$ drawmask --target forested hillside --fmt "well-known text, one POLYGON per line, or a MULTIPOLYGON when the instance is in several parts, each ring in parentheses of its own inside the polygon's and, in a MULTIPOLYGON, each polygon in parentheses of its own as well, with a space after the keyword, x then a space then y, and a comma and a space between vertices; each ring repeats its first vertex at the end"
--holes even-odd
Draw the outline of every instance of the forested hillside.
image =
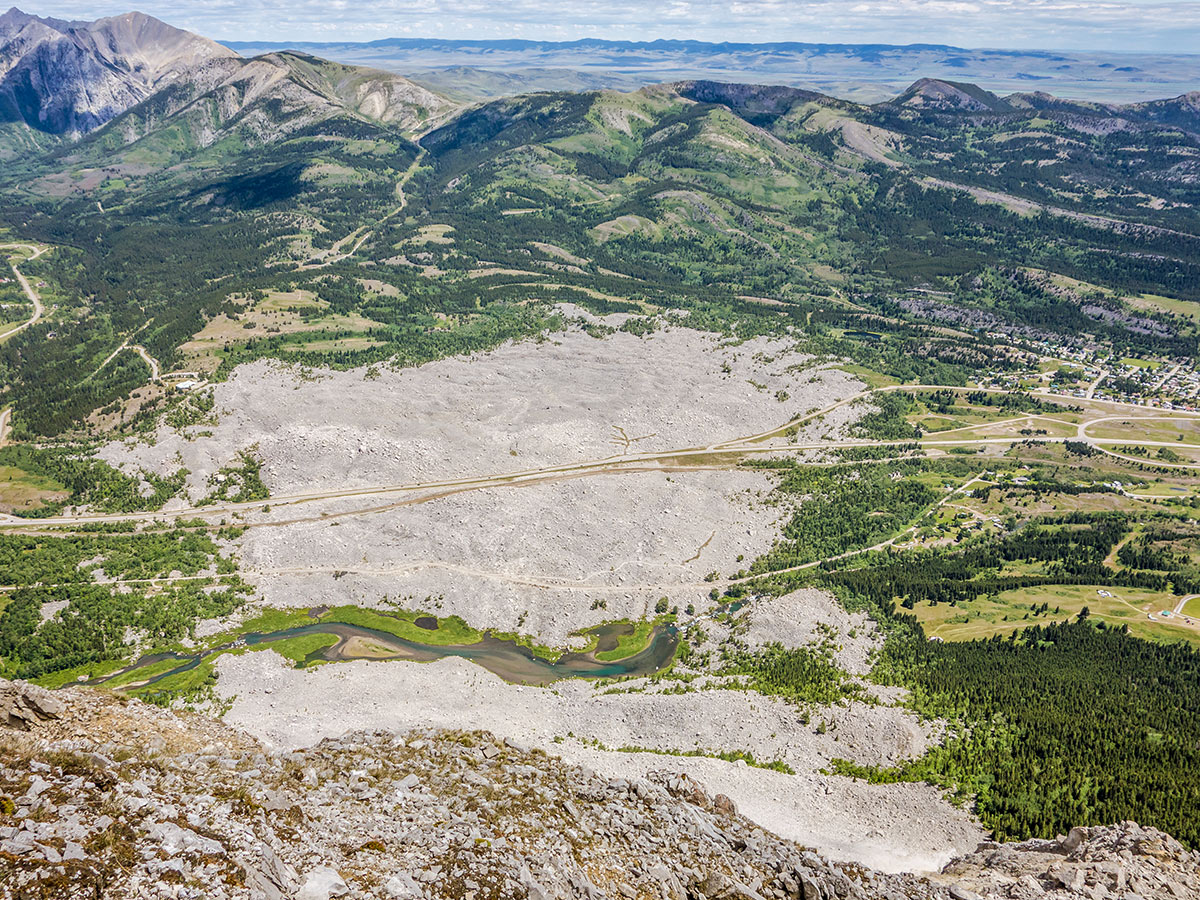
MULTIPOLYGON (((105 351, 133 332, 166 365, 195 366, 180 348, 222 312, 238 318, 255 292, 305 292, 317 301, 327 324, 298 340, 284 327, 276 337, 228 335, 203 364, 210 367, 264 355, 347 367, 395 357, 417 361, 542 329, 548 320, 516 313, 517 304, 570 300, 595 309, 690 308, 723 329, 765 314, 745 297, 768 297, 821 332, 872 314, 1053 335, 1095 334, 1132 353, 1190 354, 1196 349, 1194 323, 1165 310, 1135 309, 1124 297, 1152 294, 1200 300, 1200 244, 1193 171, 1200 150, 1193 122, 1161 111, 1007 100, 981 112, 911 105, 911 97, 866 108, 792 89, 687 83, 633 93, 542 94, 484 104, 413 141, 392 122, 350 110, 333 115, 334 90, 324 87, 318 116, 292 96, 248 109, 220 141, 168 150, 186 119, 160 116, 175 100, 153 97, 77 147, 30 159, 7 176, 9 231, 59 248, 37 265, 67 301, 52 322, 3 344, 1 362, 16 405, 15 424, 33 434, 60 434, 148 378, 135 359, 92 376, 105 351), (247 141, 249 123, 266 117, 277 137, 247 141), (973 147, 968 156, 944 153, 942 146, 973 147), (1132 144, 1152 144, 1125 164, 1132 144), (51 329, 72 339, 47 343, 51 329), (438 341, 427 340, 436 316, 438 341)), ((933 380, 954 380, 953 367, 1004 366, 992 347, 895 329, 886 347, 896 365, 933 380)), ((337 85, 348 77, 300 60, 283 62, 314 92, 308 70, 337 85)), ((876 359, 883 348, 859 344, 842 350, 876 359)))

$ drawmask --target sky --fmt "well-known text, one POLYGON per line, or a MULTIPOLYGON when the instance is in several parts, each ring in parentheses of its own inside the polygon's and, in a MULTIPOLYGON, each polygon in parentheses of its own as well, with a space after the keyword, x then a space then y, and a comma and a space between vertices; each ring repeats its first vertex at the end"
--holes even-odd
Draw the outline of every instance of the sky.
POLYGON ((26 12, 69 19, 91 19, 136 9, 220 41, 367 41, 390 37, 567 40, 589 37, 628 40, 683 38, 712 41, 785 41, 901 44, 934 43, 967 47, 1200 53, 1200 0, 647 0, 306 0, 20 0, 26 12))

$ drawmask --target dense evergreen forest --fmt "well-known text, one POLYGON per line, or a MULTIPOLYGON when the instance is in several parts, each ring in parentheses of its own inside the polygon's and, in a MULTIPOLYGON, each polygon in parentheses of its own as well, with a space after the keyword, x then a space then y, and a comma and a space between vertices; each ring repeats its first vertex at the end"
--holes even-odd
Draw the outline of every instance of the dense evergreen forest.
POLYGON ((130 632, 145 645, 165 648, 194 633, 198 621, 230 614, 252 591, 236 574, 236 561, 222 554, 215 538, 236 536, 234 529, 219 535, 184 527, 165 531, 130 534, 104 533, 51 536, 0 535, 0 584, 13 587, 0 607, 0 676, 31 678, 127 657, 131 654, 130 632), (61 614, 43 622, 42 610, 63 607, 61 614))
POLYGON ((1200 653, 1184 645, 1165 646, 1141 640, 1082 615, 1078 620, 1033 626, 1008 638, 956 643, 929 642, 913 619, 896 618, 876 678, 911 689, 916 710, 958 723, 959 733, 917 760, 893 769, 869 769, 839 760, 835 770, 876 781, 929 780, 974 799, 976 811, 999 840, 1063 834, 1075 825, 1134 820, 1164 829, 1192 846, 1200 845, 1200 825, 1194 813, 1200 804, 1200 781, 1194 776, 1200 763, 1200 653))
MULTIPOLYGON (((1180 597, 1198 591, 1195 518, 1184 509, 1025 512, 1020 498, 1063 502, 1076 497, 1101 498, 1109 488, 1104 472, 1091 469, 1068 445, 1015 482, 1010 461, 992 459, 984 483, 970 491, 974 502, 985 504, 999 491, 1006 499, 1006 522, 994 531, 976 530, 939 543, 930 519, 939 499, 981 470, 971 459, 854 460, 831 466, 807 466, 787 459, 751 463, 778 473, 773 497, 792 512, 775 547, 748 567, 751 578, 724 591, 731 600, 785 594, 801 585, 823 585, 839 596, 847 608, 865 610, 880 624, 886 639, 870 679, 909 690, 913 710, 951 723, 945 743, 906 764, 883 769, 836 760, 834 771, 879 782, 930 781, 971 804, 1000 841, 1064 833, 1074 826, 1131 819, 1165 829, 1193 846, 1200 843, 1194 812, 1200 800, 1200 652, 1164 631, 1156 643, 1131 634, 1127 623, 1146 614, 1118 602, 1105 617, 1021 600, 1029 591, 1085 586, 1098 603, 1097 585, 1180 597), (929 639, 918 613, 949 607, 995 631, 991 637, 969 640, 929 639), (924 545, 854 554, 908 528, 931 537, 924 545), (1012 596, 1003 619, 982 617, 976 603, 1012 596), (813 568, 790 568, 825 559, 813 568)), ((859 696, 818 654, 773 648, 768 652, 734 654, 732 672, 749 677, 747 687, 805 703, 820 698, 859 696)), ((946 414, 969 407, 1009 411, 1063 411, 1029 395, 937 390, 914 394, 899 391, 873 397, 873 411, 858 419, 859 434, 901 439, 911 417, 926 409, 946 414)))

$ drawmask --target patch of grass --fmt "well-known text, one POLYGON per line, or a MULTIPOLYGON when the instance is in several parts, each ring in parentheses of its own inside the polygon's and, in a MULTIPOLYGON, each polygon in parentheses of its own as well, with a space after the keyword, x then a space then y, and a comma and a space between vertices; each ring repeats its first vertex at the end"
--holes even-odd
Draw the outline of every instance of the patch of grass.
MULTIPOLYGON (((1088 608, 1091 616, 1112 625, 1128 625, 1132 634, 1147 639, 1168 642, 1183 640, 1200 647, 1200 630, 1187 628, 1180 617, 1163 618, 1158 614, 1163 610, 1172 610, 1179 599, 1170 593, 1100 585, 1043 585, 1035 587, 1015 589, 957 604, 942 603, 932 606, 920 602, 911 610, 930 637, 938 637, 947 641, 965 641, 1009 634, 1033 624, 1043 624, 1075 617, 1084 607, 1088 608), (1035 611, 1048 603, 1048 610, 1040 615, 1035 611), (1113 596, 1101 596, 1101 590, 1113 596)), ((1191 601, 1197 605, 1192 615, 1200 616, 1200 603, 1191 601)))
POLYGON ((319 619, 323 622, 338 622, 385 632, 407 640, 432 645, 467 645, 477 643, 483 639, 483 633, 467 624, 460 616, 437 618, 437 629, 419 628, 415 623, 417 619, 429 615, 425 613, 402 610, 385 613, 354 606, 343 606, 331 609, 319 619))
POLYGON ((166 659, 145 666, 141 666, 114 677, 103 684, 108 689, 118 688, 130 684, 142 682, 184 665, 187 660, 171 659, 166 659))
POLYGON ((541 644, 528 635, 517 632, 505 632, 489 631, 490 636, 498 640, 508 641, 527 648, 536 656, 551 662, 556 662, 564 653, 563 649, 541 644))
POLYGON ((130 690, 129 693, 149 702, 165 704, 176 697, 196 694, 215 682, 216 674, 210 662, 204 662, 191 669, 176 674, 150 685, 130 690))
POLYGON ((1148 309, 1195 319, 1200 311, 1194 301, 1181 300, 1161 295, 1149 293, 1143 293, 1139 295, 1125 298, 1133 307, 1140 309, 1148 309))
POLYGON ((32 680, 37 684, 45 688, 56 689, 77 682, 81 676, 89 680, 107 675, 129 664, 129 660, 124 658, 89 663, 76 667, 46 674, 32 680))
MULTIPOLYGON (((312 624, 317 620, 310 615, 308 608, 290 609, 272 609, 264 609, 260 614, 246 621, 237 629, 237 633, 268 633, 307 624, 312 624)), ((215 636, 210 644, 214 646, 227 642, 234 636, 227 632, 221 635, 215 636)))
POLYGON ((14 466, 0 465, 0 511, 12 511, 36 509, 42 505, 44 500, 51 501, 65 499, 67 492, 65 486, 51 478, 29 472, 14 466))
POLYGON ((652 620, 643 620, 633 624, 633 633, 624 635, 619 635, 617 639, 617 645, 614 649, 595 653, 595 658, 605 662, 625 659, 632 656, 645 649, 649 644, 655 628, 656 622, 652 620))
POLYGON ((314 633, 316 634, 298 635, 287 639, 254 645, 251 649, 255 650, 264 649, 272 650, 287 659, 292 661, 298 665, 304 664, 309 656, 338 643, 339 637, 334 634, 314 633))
POLYGON ((714 751, 698 749, 683 751, 675 749, 661 749, 630 745, 615 748, 615 752, 628 753, 650 753, 675 757, 716 759, 728 762, 743 762, 747 765, 791 775, 795 775, 795 770, 782 760, 759 761, 748 751, 714 751))
POLYGON ((865 383, 871 388, 881 388, 896 385, 902 383, 899 379, 878 372, 858 364, 846 364, 838 367, 849 374, 853 375, 865 383))

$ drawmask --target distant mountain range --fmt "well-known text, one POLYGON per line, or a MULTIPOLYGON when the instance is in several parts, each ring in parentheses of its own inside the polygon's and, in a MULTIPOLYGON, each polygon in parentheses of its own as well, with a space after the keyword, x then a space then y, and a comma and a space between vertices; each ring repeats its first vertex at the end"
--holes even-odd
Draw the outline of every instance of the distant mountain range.
MULTIPOLYGON (((853 64, 894 74, 923 60, 934 69, 958 64, 1050 68, 1076 65, 1066 56, 1046 52, 964 51, 929 44, 908 47, 786 44, 706 44, 692 41, 620 42, 589 40, 575 42, 386 40, 367 44, 305 44, 285 51, 281 45, 219 44, 137 12, 85 23, 41 18, 13 9, 0 17, 0 158, 31 165, 38 152, 66 143, 73 144, 69 165, 119 166, 127 178, 182 164, 203 172, 321 127, 327 141, 335 133, 350 141, 371 133, 407 144, 474 101, 538 91, 591 91, 610 86, 632 91, 649 78, 697 100, 727 105, 750 117, 770 114, 775 105, 811 102, 851 104, 808 89, 746 86, 745 81, 771 82, 772 72, 805 58, 813 71, 853 64), (457 66, 422 70, 421 83, 375 66, 353 65, 312 56, 310 51, 393 64, 402 55, 415 61, 468 57, 495 67, 457 66), (747 64, 736 79, 676 78, 667 63, 687 59, 697 66, 747 64), (512 67, 519 61, 558 62, 565 60, 614 70, 512 67)), ((882 107, 1007 115, 1034 109, 1052 110, 1055 116, 1113 120, 1102 128, 1163 124, 1194 132, 1200 129, 1200 93, 1132 104, 1060 99, 1044 91, 1021 91, 1003 96, 964 80, 921 77, 890 93, 882 107)))
POLYGON ((47 139, 78 139, 128 112, 118 140, 127 144, 169 124, 187 120, 185 146, 215 144, 234 127, 250 145, 337 114, 412 130, 464 103, 537 91, 633 90, 651 83, 705 80, 785 84, 862 102, 910 95, 914 83, 926 84, 923 103, 943 102, 933 85, 978 82, 985 87, 944 91, 957 105, 999 110, 1008 104, 991 91, 1054 93, 1111 102, 1186 94, 1200 85, 1200 56, 1109 56, 1028 51, 973 50, 930 44, 904 46, 784 43, 753 44, 688 41, 625 42, 588 39, 572 42, 388 39, 366 43, 218 43, 135 12, 90 22, 72 22, 30 15, 15 8, 0 16, 0 157, 47 146, 47 139))
POLYGON ((1074 98, 1126 102, 1179 95, 1200 88, 1200 55, 1132 54, 970 49, 936 44, 899 45, 795 43, 711 43, 683 40, 640 42, 589 39, 567 42, 512 40, 487 41, 392 38, 365 43, 340 42, 299 43, 224 42, 245 55, 289 49, 409 75, 441 89, 447 82, 442 70, 455 68, 454 80, 474 84, 475 98, 543 89, 573 90, 602 87, 630 89, 653 83, 693 79, 787 84, 862 102, 876 102, 893 96, 920 77, 976 82, 999 94, 1036 89, 1074 98))

